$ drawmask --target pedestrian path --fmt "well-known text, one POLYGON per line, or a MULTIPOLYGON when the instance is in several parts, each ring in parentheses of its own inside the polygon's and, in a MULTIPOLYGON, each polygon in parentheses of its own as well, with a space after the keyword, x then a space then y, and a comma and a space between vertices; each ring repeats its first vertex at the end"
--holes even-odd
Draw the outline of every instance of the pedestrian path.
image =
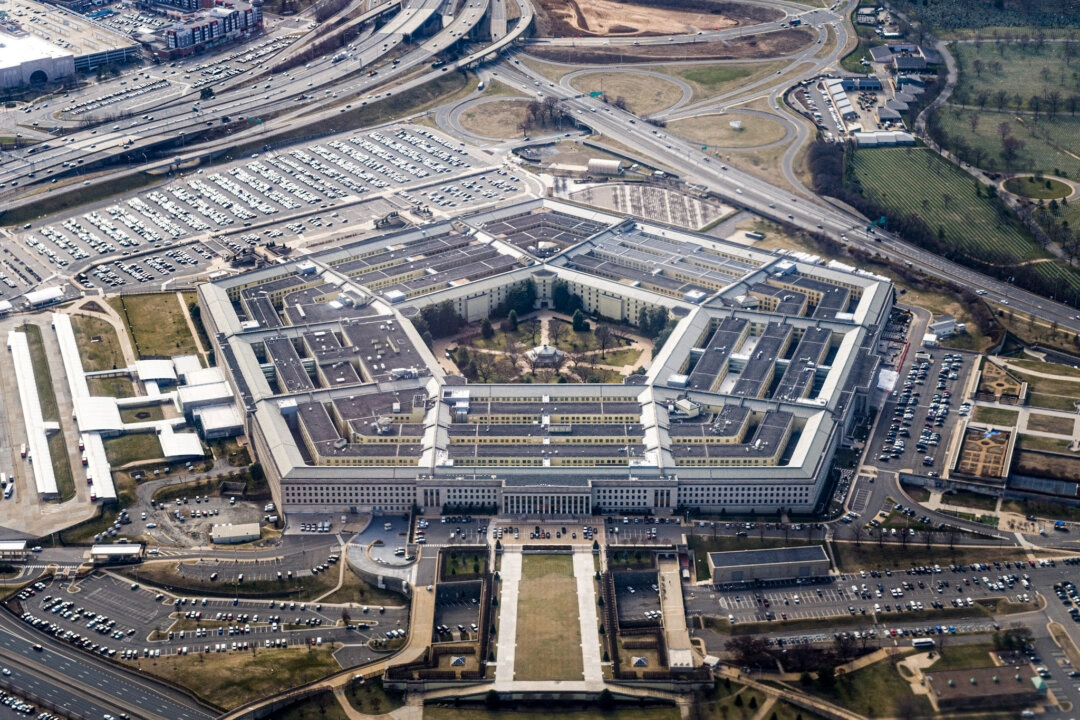
POLYGON ((590 682, 603 680, 600 643, 598 634, 597 605, 594 583, 595 570, 591 548, 584 546, 574 546, 573 563, 575 577, 577 584, 578 609, 581 635, 584 673, 584 681, 590 682))
POLYGON ((519 586, 522 575, 522 554, 520 545, 515 545, 506 548, 502 557, 500 575, 500 624, 498 637, 495 681, 496 687, 511 684, 514 679, 514 662, 516 646, 516 632, 519 586))

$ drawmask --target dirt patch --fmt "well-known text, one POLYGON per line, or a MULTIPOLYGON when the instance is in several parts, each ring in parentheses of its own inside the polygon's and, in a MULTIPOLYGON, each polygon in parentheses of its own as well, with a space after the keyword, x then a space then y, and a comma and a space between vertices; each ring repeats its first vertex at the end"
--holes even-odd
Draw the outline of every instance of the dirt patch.
POLYGON ((731 27, 751 25, 778 19, 782 14, 773 9, 734 2, 714 2, 710 0, 655 0, 646 4, 604 0, 541 0, 536 4, 536 26, 540 37, 625 36, 637 36, 691 34, 706 30, 719 30, 731 27))
POLYGON ((577 76, 570 81, 571 85, 580 92, 588 92, 602 90, 609 99, 622 98, 631 112, 639 116, 646 115, 672 106, 683 97, 682 89, 673 82, 650 75, 620 72, 596 72, 577 76))
POLYGON ((514 101, 506 100, 483 103, 473 107, 462 113, 460 120, 463 127, 469 131, 485 137, 498 138, 514 138, 522 134, 522 124, 526 122, 528 102, 520 100, 514 101))
POLYGON ((808 31, 796 28, 783 30, 756 36, 735 38, 727 42, 676 43, 656 45, 587 47, 535 46, 528 47, 528 54, 543 60, 572 64, 616 64, 678 60, 743 59, 780 56, 792 54, 814 43, 814 36, 808 31))
POLYGON ((960 453, 960 458, 957 464, 957 472, 965 475, 991 479, 1000 479, 1005 473, 1004 461, 1010 435, 1008 432, 997 431, 987 432, 979 428, 969 428, 965 434, 960 453))
POLYGON ((80 309, 87 312, 104 313, 106 312, 96 301, 90 301, 83 304, 80 309))
POLYGON ((1080 476, 1080 458, 1071 457, 1059 454, 1025 451, 1014 452, 1013 473, 1063 480, 1074 480, 1080 476))

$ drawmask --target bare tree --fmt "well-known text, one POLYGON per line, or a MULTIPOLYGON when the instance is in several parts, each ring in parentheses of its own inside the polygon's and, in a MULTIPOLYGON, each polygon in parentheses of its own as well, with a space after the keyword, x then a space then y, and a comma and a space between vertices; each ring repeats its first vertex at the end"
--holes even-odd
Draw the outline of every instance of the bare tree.
POLYGON ((564 323, 555 318, 548 319, 548 335, 550 342, 553 347, 557 347, 561 338, 564 336, 566 327, 564 323))
POLYGON ((594 331, 594 335, 599 345, 601 352, 601 357, 606 357, 606 351, 614 339, 614 335, 610 327, 605 324, 599 324, 594 331))

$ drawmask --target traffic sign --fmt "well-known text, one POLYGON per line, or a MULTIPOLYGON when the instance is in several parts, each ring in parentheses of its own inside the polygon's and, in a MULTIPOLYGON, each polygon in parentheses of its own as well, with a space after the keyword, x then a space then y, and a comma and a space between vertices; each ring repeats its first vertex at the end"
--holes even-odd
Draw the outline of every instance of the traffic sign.
POLYGON ((589 94, 590 97, 593 98, 601 97, 604 93, 601 91, 591 91, 589 94))

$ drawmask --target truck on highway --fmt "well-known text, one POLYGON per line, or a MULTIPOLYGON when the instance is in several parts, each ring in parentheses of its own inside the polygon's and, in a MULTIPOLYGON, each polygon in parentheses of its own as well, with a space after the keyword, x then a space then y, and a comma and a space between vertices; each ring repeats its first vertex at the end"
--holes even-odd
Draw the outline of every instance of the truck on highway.
POLYGON ((332 63, 338 63, 347 59, 347 52, 340 52, 332 58, 332 63))

